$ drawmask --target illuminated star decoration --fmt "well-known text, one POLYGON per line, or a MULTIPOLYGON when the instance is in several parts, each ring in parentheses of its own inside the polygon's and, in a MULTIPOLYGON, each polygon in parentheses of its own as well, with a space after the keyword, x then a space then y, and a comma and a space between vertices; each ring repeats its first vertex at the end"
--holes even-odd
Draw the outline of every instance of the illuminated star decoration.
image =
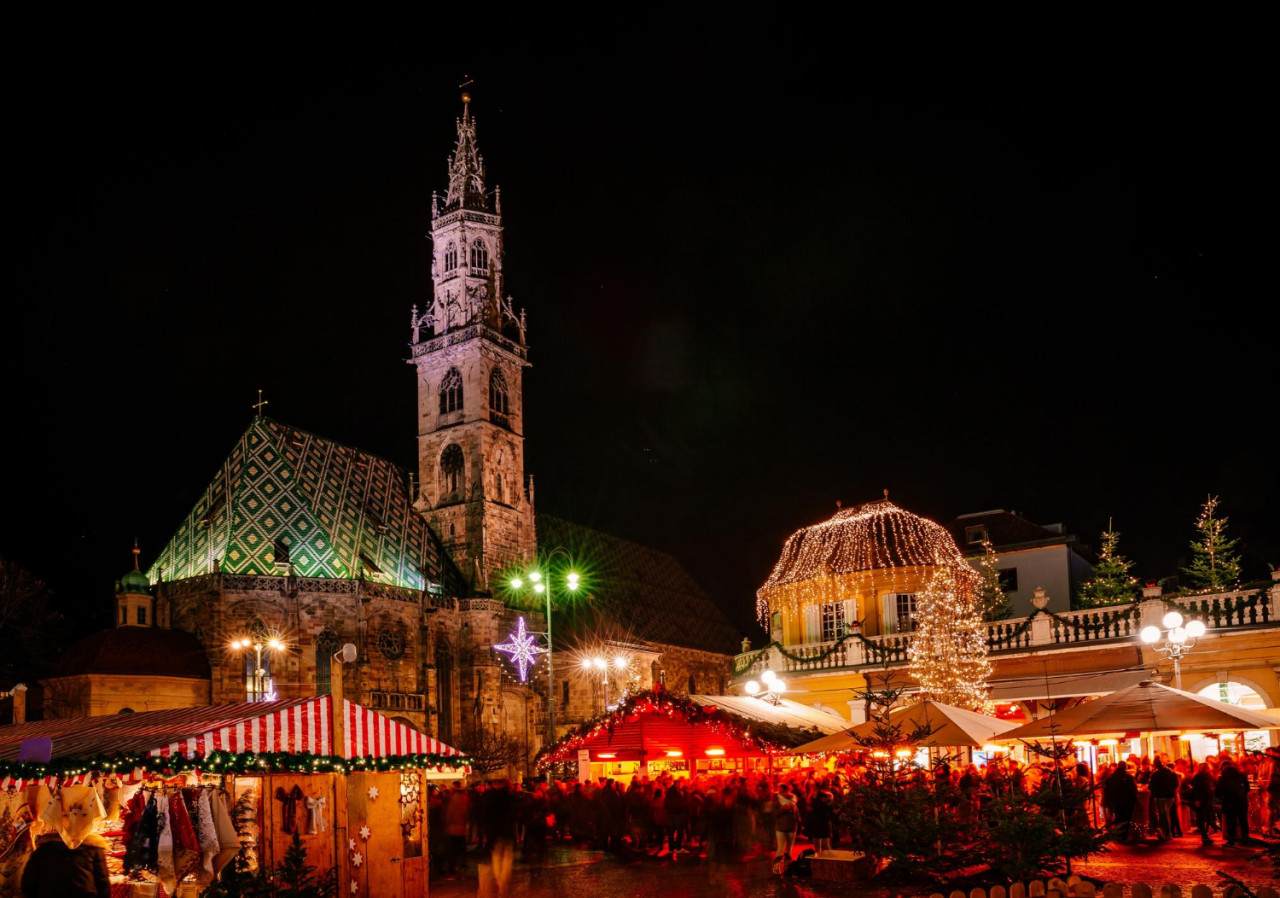
POLYGON ((370 838, 371 834, 371 830, 367 825, 363 825, 360 829, 359 833, 361 838, 366 841, 370 838))
POLYGON ((358 894, 359 890, 359 886, 358 883, 353 881, 350 885, 350 890, 352 894, 358 894))
POLYGON ((536 645, 536 636, 526 633, 525 620, 521 616, 518 620, 518 631, 510 636, 510 642, 493 646, 496 650, 509 654, 513 664, 517 665, 521 682, 526 682, 528 678, 528 670, 530 666, 536 663, 537 655, 546 650, 536 645))
POLYGON ((361 866, 363 861, 363 857, 360 852, 356 852, 351 859, 352 864, 357 867, 361 866))
POLYGON ((377 799, 379 795, 378 787, 373 786, 368 789, 368 799, 372 801, 377 799))

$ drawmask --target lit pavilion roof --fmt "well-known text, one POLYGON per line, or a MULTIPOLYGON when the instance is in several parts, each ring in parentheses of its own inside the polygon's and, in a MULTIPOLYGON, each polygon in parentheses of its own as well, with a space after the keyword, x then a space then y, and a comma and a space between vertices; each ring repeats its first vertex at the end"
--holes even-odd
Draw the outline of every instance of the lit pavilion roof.
POLYGON ((758 591, 757 610, 763 623, 781 602, 796 607, 823 601, 839 601, 852 596, 845 591, 856 588, 879 572, 951 564, 966 571, 970 570, 949 532, 936 522, 910 513, 891 502, 887 498, 842 510, 829 519, 797 531, 786 541, 781 555, 766 583, 758 591))

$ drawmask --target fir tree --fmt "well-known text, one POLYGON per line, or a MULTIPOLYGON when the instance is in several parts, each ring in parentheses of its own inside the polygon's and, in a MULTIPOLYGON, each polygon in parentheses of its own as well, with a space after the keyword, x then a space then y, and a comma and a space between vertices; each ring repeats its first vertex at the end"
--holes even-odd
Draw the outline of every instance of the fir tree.
POLYGON ((934 700, 970 710, 983 711, 987 706, 988 680, 991 672, 986 631, 975 591, 978 575, 966 565, 956 565, 940 562, 935 567, 930 580, 918 599, 914 631, 908 650, 911 674, 920 685, 923 693, 934 700))
POLYGON ((1093 575, 1081 588, 1077 597, 1077 607, 1087 608, 1123 604, 1136 601, 1140 593, 1138 582, 1129 572, 1133 564, 1117 551, 1120 534, 1109 525, 1109 529, 1101 534, 1102 546, 1098 562, 1094 567, 1093 575))
POLYGON ((1206 499, 1196 523, 1199 538, 1191 543, 1192 559, 1191 564, 1182 569, 1193 589, 1210 592, 1230 590, 1238 583, 1241 572, 1240 558, 1236 550, 1237 540, 1226 536, 1227 517, 1216 516, 1219 498, 1211 496, 1206 499))
POLYGON ((983 542, 984 555, 980 562, 980 579, 977 589, 977 597, 984 621, 995 621, 1009 618, 1012 614, 1011 604, 1002 586, 997 565, 999 559, 988 537, 983 542))

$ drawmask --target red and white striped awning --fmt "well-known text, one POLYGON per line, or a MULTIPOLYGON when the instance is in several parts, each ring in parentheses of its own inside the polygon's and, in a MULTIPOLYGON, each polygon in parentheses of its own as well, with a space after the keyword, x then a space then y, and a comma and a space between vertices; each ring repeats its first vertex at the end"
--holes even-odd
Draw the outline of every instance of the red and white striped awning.
POLYGON ((69 759, 148 754, 154 757, 204 755, 216 751, 236 753, 289 753, 325 756, 338 754, 347 759, 423 754, 462 757, 460 751, 412 728, 344 699, 345 738, 339 752, 333 742, 332 700, 328 695, 301 699, 263 703, 247 703, 86 718, 59 719, 0 727, 0 759, 17 761, 23 740, 39 737, 52 738, 54 758, 69 759))

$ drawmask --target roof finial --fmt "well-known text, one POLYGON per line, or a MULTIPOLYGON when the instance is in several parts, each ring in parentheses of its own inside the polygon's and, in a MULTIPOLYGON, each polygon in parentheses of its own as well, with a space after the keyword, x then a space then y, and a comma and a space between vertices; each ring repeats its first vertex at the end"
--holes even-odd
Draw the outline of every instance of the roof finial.
POLYGON ((838 499, 837 499, 835 504, 838 510, 842 508, 842 501, 838 499))
POLYGON ((263 417, 262 408, 270 402, 263 399, 263 389, 258 389, 258 402, 252 406, 257 410, 257 417, 259 418, 263 417))
POLYGON ((471 95, 467 88, 475 82, 470 76, 464 74, 463 78, 459 85, 459 89, 462 91, 461 96, 461 100, 464 104, 463 119, 469 118, 469 104, 471 100, 471 95))
POLYGON ((140 550, 137 537, 135 537, 134 546, 132 550, 132 553, 134 557, 134 570, 140 570, 139 562, 140 550))
POLYGON ((890 489, 886 488, 883 490, 884 500, 888 502, 889 494, 889 490, 890 489))

